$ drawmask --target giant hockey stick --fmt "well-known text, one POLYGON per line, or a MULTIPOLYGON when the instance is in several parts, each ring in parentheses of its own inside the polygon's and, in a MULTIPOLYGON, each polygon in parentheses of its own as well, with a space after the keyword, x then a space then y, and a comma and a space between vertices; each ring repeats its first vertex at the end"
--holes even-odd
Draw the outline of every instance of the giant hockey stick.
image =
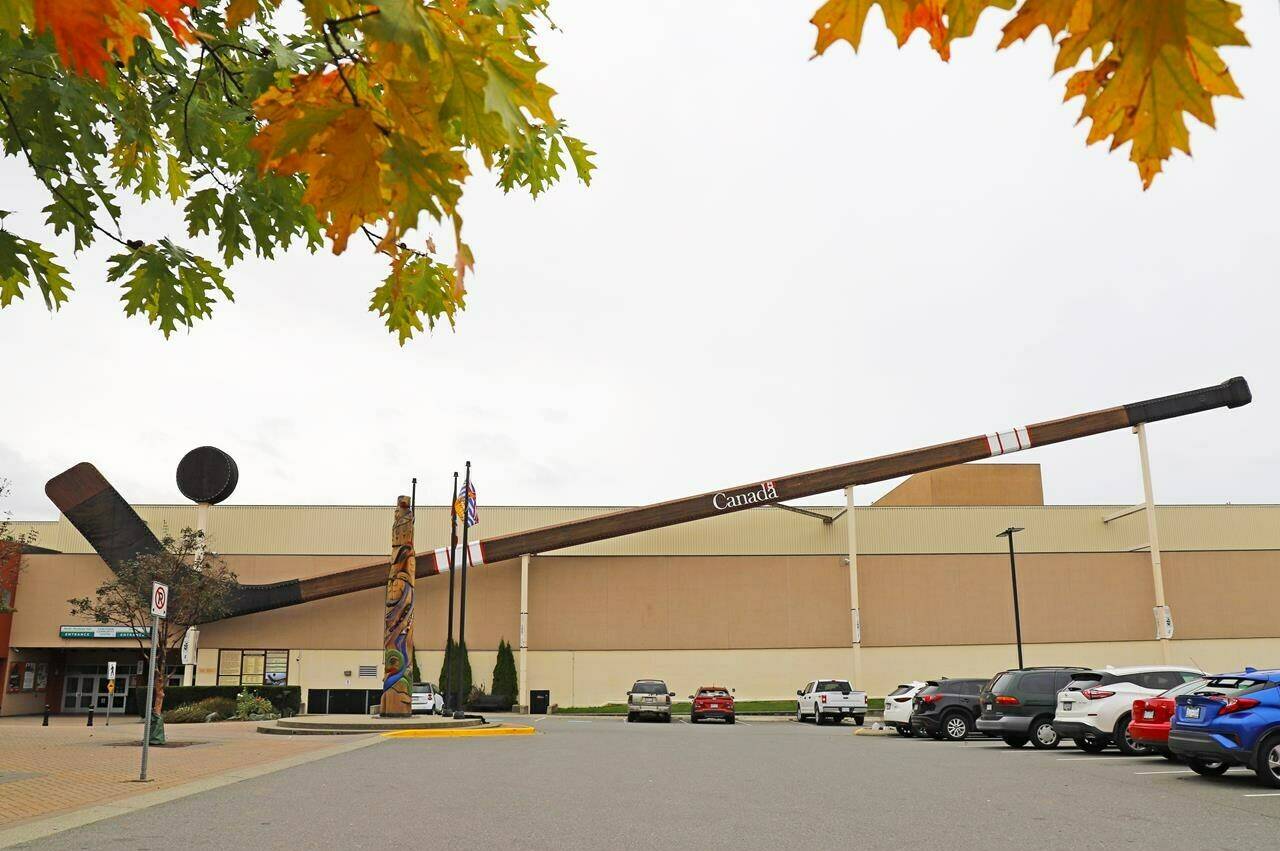
MULTIPOLYGON (((469 545, 471 565, 491 564, 527 554, 542 553, 725 514, 753 507, 908 475, 1223 407, 1234 408, 1250 403, 1252 396, 1245 378, 1235 377, 1219 385, 912 450, 796 474, 487 539, 469 545)), ((81 463, 54 478, 46 486, 46 493, 111 567, 142 552, 158 550, 159 543, 128 504, 90 463, 81 463)), ((385 585, 388 563, 381 562, 326 575, 263 585, 241 585, 228 616, 265 611, 385 585)), ((428 577, 449 570, 447 547, 417 555, 416 577, 428 577)), ((461 564, 461 552, 455 553, 455 563, 461 564)))

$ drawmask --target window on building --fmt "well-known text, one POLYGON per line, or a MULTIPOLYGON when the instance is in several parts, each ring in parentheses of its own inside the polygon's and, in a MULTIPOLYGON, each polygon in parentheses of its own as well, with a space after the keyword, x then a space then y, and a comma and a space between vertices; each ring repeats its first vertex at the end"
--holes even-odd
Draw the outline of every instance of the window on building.
POLYGON ((221 649, 219 653, 218 674, 217 685, 244 685, 248 686, 281 685, 287 684, 288 664, 288 650, 231 650, 221 649))

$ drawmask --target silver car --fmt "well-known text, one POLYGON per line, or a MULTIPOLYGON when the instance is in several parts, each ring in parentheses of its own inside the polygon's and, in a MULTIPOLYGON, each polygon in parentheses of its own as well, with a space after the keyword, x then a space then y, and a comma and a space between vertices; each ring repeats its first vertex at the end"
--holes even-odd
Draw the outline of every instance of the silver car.
POLYGON ((665 682, 657 679, 642 679, 635 682, 627 695, 627 721, 632 722, 643 716, 652 717, 664 723, 670 723, 673 692, 669 690, 665 682))

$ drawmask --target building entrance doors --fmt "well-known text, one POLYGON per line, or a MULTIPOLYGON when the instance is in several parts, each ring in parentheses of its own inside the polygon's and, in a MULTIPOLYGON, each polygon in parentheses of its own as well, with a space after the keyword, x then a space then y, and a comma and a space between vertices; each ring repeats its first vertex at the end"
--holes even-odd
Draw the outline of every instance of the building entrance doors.
POLYGON ((109 699, 112 714, 123 714, 125 710, 128 679, 123 670, 117 670, 114 695, 109 693, 106 665, 69 665, 64 683, 62 710, 68 713, 87 713, 91 708, 97 713, 106 713, 109 699))

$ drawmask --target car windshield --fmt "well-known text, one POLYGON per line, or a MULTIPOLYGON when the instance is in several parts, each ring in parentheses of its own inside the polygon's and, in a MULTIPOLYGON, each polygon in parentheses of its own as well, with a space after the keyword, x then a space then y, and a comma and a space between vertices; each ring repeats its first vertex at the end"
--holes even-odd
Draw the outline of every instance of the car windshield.
POLYGON ((850 684, 846 681, 831 680, 827 681, 819 681, 816 688, 817 692, 825 692, 838 691, 847 694, 852 690, 850 684))
POLYGON ((667 686, 662 681, 640 681, 635 683, 631 689, 632 693, 656 695, 665 694, 668 692, 667 686))
POLYGON ((992 684, 990 688, 990 693, 1001 693, 1013 686, 1014 676, 1014 672, 1004 672, 998 676, 992 684))
POLYGON ((1073 675, 1073 679, 1066 686, 1066 690, 1083 690, 1098 685, 1104 677, 1101 673, 1093 672, 1086 672, 1073 675))
POLYGON ((940 692, 940 686, 936 685, 931 685, 923 688, 917 695, 918 697, 922 697, 926 695, 934 694, 940 692))
POLYGON ((1206 683, 1206 679, 1202 678, 1198 678, 1166 691, 1159 695, 1159 697, 1175 697, 1179 695, 1192 693, 1204 687, 1206 683))
POLYGON ((726 698, 730 696, 727 690, 721 689, 703 689, 698 692, 698 697, 726 698))
POLYGON ((1194 689, 1189 693, 1200 696, 1216 696, 1231 697, 1244 695, 1265 688, 1272 684, 1264 680, 1244 677, 1212 677, 1199 683, 1198 688, 1194 689))
POLYGON ((912 686, 908 685, 899 685, 896 689, 889 693, 888 697, 898 696, 904 694, 912 689, 912 686))

